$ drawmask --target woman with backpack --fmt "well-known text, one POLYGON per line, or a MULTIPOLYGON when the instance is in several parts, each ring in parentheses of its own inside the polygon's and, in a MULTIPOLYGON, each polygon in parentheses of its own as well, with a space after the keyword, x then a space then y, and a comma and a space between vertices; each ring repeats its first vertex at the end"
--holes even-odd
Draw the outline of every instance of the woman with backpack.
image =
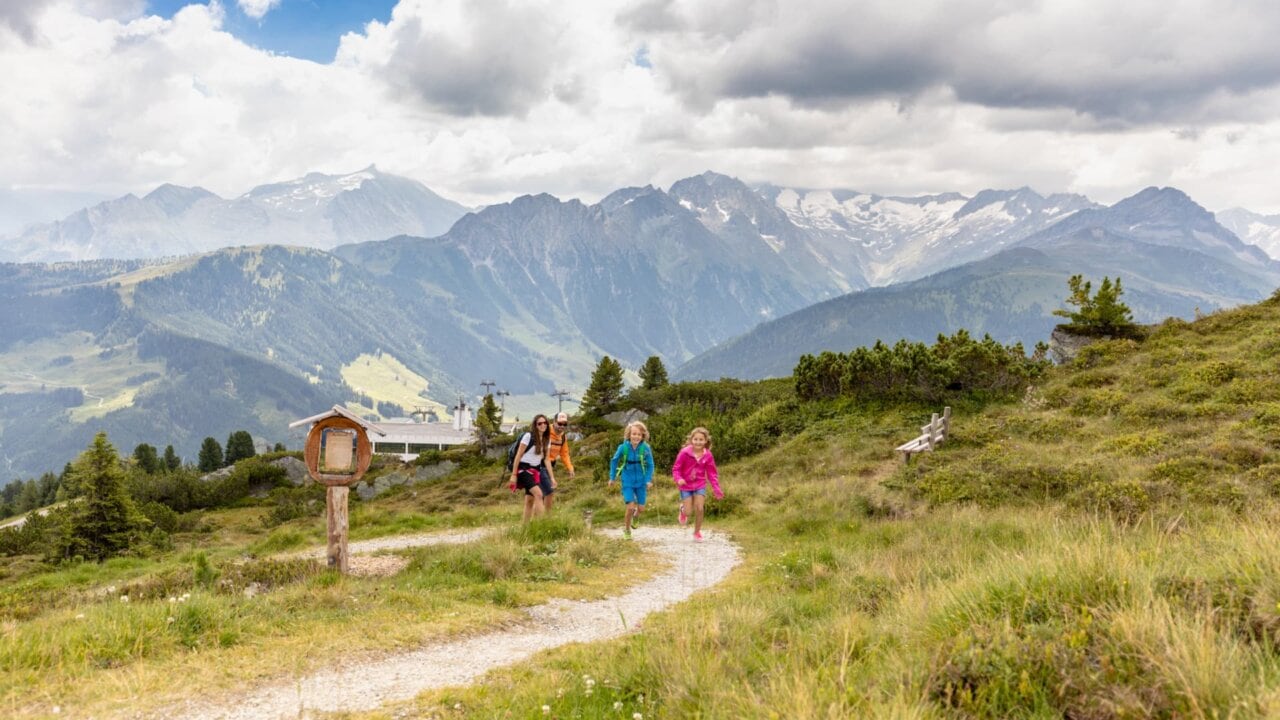
POLYGON ((542 515, 544 511, 544 496, 554 491, 556 483, 545 462, 550 443, 550 424, 546 415, 538 414, 534 418, 529 431, 520 438, 514 457, 510 479, 516 488, 524 490, 525 498, 523 522, 527 524, 532 517, 542 515))
POLYGON ((616 481, 620 482, 623 500, 627 504, 623 537, 630 540, 633 521, 643 510, 646 502, 647 490, 651 486, 654 473, 654 462, 652 452, 647 442, 649 435, 647 428, 642 422, 635 421, 627 425, 624 431, 624 439, 615 452, 610 462, 609 485, 616 481))

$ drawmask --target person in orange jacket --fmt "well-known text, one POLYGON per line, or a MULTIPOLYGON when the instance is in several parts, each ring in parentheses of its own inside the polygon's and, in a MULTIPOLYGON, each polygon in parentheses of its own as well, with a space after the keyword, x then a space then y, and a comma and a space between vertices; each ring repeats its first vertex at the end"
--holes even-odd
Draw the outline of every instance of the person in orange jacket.
MULTIPOLYGON (((560 412, 556 416, 550 430, 550 440, 547 459, 553 472, 561 459, 571 478, 575 476, 574 468, 571 460, 567 438, 568 424, 568 413, 560 412)), ((550 511, 553 504, 553 491, 544 496, 544 506, 546 511, 550 511)))

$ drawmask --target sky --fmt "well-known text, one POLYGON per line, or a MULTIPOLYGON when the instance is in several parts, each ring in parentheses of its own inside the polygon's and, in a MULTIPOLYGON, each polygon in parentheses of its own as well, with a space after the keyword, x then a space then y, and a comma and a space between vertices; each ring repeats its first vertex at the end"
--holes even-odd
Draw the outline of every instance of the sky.
POLYGON ((1235 207, 1280 214, 1280 4, 1270 0, 690 0, 225 0, 197 3, 163 0, 5 0, 0 5, 0 188, 142 194, 164 182, 203 187, 226 197, 310 172, 346 173, 370 166, 418 180, 446 197, 474 206, 540 192, 592 202, 620 187, 670 183, 711 169, 754 183, 906 195, 1028 186, 1041 193, 1074 192, 1110 204, 1149 186, 1177 186, 1210 211, 1235 207))

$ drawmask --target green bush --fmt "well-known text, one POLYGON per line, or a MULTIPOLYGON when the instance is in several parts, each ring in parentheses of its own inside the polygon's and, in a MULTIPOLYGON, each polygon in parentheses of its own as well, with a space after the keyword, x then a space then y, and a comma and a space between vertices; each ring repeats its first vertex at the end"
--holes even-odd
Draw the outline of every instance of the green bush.
POLYGON ((1267 459, 1267 449, 1259 444, 1239 439, 1218 440, 1209 446, 1205 452, 1209 457, 1219 460, 1227 464, 1246 469, 1256 467, 1262 464, 1267 459))
POLYGON ((1100 443, 1098 447, 1100 451, 1132 456, 1149 456, 1157 453, 1170 442, 1169 436, 1159 431, 1151 430, 1120 435, 1109 438, 1100 443))
POLYGON ((1229 363, 1220 361, 1212 361, 1195 369, 1191 375, 1200 382, 1210 386, 1220 386, 1234 379, 1237 375, 1237 370, 1235 366, 1229 363))
POLYGON ((1132 480, 1123 480, 1112 482, 1093 482, 1083 487, 1073 498, 1074 503, 1092 510, 1104 512, 1126 523, 1130 523, 1149 510, 1153 504, 1151 495, 1143 484, 1132 480))
POLYGON ((1084 393, 1075 400, 1070 409, 1073 414, 1084 416, 1109 416, 1121 411, 1127 404, 1127 395, 1115 389, 1102 389, 1084 393))

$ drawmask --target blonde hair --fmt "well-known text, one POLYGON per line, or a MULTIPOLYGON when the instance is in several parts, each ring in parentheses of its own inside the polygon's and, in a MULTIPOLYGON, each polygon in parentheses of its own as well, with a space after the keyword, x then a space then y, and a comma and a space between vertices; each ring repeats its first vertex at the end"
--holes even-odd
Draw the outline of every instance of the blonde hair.
POLYGON ((710 449, 712 445, 712 438, 710 432, 705 427, 699 426, 691 430, 686 437, 685 445, 692 445, 692 439, 695 434, 702 434, 706 440, 705 448, 710 449))
POLYGON ((646 441, 649 439, 650 435, 646 425, 642 422, 637 420, 627 424, 624 430, 623 441, 629 443, 631 430, 634 427, 638 427, 642 433, 642 441, 646 441))

